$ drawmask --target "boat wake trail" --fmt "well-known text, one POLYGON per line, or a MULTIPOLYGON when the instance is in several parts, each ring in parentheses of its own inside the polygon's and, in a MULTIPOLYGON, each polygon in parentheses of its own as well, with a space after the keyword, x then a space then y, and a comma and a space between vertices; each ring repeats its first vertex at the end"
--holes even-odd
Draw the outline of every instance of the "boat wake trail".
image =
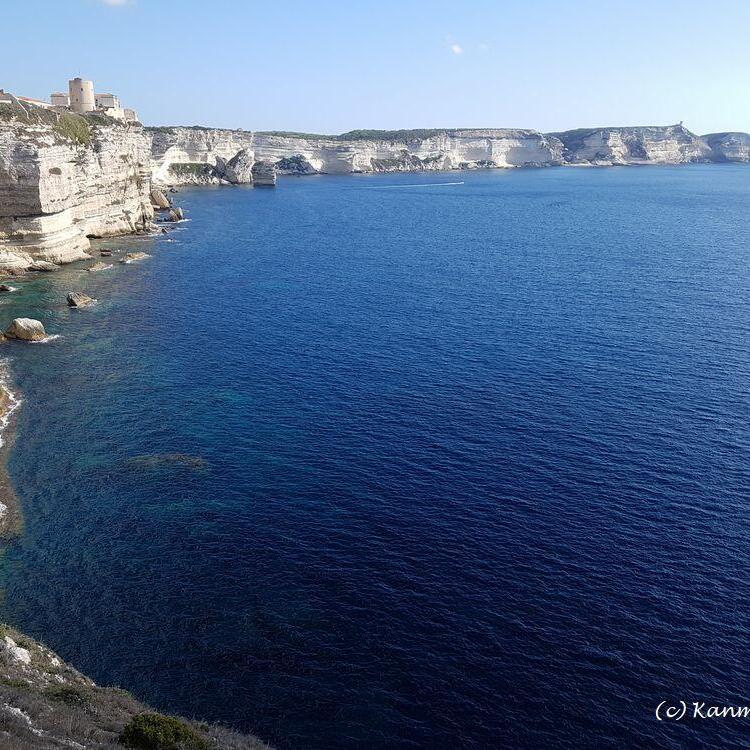
POLYGON ((365 188, 378 190, 381 189, 399 189, 406 188, 429 187, 456 186, 465 184, 463 180, 459 182, 427 183, 412 184, 404 185, 397 185, 373 186, 365 188))

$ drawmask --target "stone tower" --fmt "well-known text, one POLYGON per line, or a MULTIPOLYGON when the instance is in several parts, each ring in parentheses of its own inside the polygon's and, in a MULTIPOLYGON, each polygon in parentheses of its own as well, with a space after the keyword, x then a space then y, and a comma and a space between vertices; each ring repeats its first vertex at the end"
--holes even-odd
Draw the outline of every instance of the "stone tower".
POLYGON ((93 82, 78 77, 69 81, 70 107, 74 112, 81 113, 94 111, 96 109, 93 82))

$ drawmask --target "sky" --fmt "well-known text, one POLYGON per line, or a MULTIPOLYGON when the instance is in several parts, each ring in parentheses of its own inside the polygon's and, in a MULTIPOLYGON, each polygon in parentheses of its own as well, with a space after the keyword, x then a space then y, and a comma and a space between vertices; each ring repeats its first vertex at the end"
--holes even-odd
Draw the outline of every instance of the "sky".
POLYGON ((77 75, 94 80, 97 91, 115 93, 149 125, 190 124, 262 130, 338 133, 357 128, 526 127, 548 132, 583 127, 618 125, 668 125, 680 121, 697 133, 750 129, 750 2, 746 0, 682 1, 496 0, 264 0, 0 0, 0 89, 45 100, 52 91, 66 91, 68 79, 77 75))

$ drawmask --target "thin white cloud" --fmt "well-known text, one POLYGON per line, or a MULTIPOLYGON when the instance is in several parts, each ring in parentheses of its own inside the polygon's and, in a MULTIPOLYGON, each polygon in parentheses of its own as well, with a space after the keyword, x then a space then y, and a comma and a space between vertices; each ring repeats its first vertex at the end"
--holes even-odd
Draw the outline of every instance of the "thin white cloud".
POLYGON ((451 52, 455 55, 459 55, 463 54, 463 50, 462 46, 456 43, 454 43, 450 45, 450 47, 451 52))
POLYGON ((132 0, 99 0, 104 4, 110 6, 122 6, 130 4, 132 0))

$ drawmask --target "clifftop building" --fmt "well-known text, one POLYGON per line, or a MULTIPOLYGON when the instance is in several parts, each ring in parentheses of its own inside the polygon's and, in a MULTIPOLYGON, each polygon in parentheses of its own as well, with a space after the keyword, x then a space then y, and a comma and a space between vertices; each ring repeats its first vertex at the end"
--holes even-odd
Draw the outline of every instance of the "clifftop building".
POLYGON ((94 90, 94 85, 92 81, 85 80, 77 77, 69 81, 69 89, 70 109, 74 112, 79 113, 83 113, 95 111, 96 105, 94 90))
POLYGON ((120 120, 129 121, 138 121, 137 113, 132 109, 122 108, 119 99, 116 95, 108 93, 95 93, 94 85, 92 81, 77 77, 69 81, 69 93, 52 93, 50 99, 52 107, 67 108, 76 113, 99 112, 120 120))

